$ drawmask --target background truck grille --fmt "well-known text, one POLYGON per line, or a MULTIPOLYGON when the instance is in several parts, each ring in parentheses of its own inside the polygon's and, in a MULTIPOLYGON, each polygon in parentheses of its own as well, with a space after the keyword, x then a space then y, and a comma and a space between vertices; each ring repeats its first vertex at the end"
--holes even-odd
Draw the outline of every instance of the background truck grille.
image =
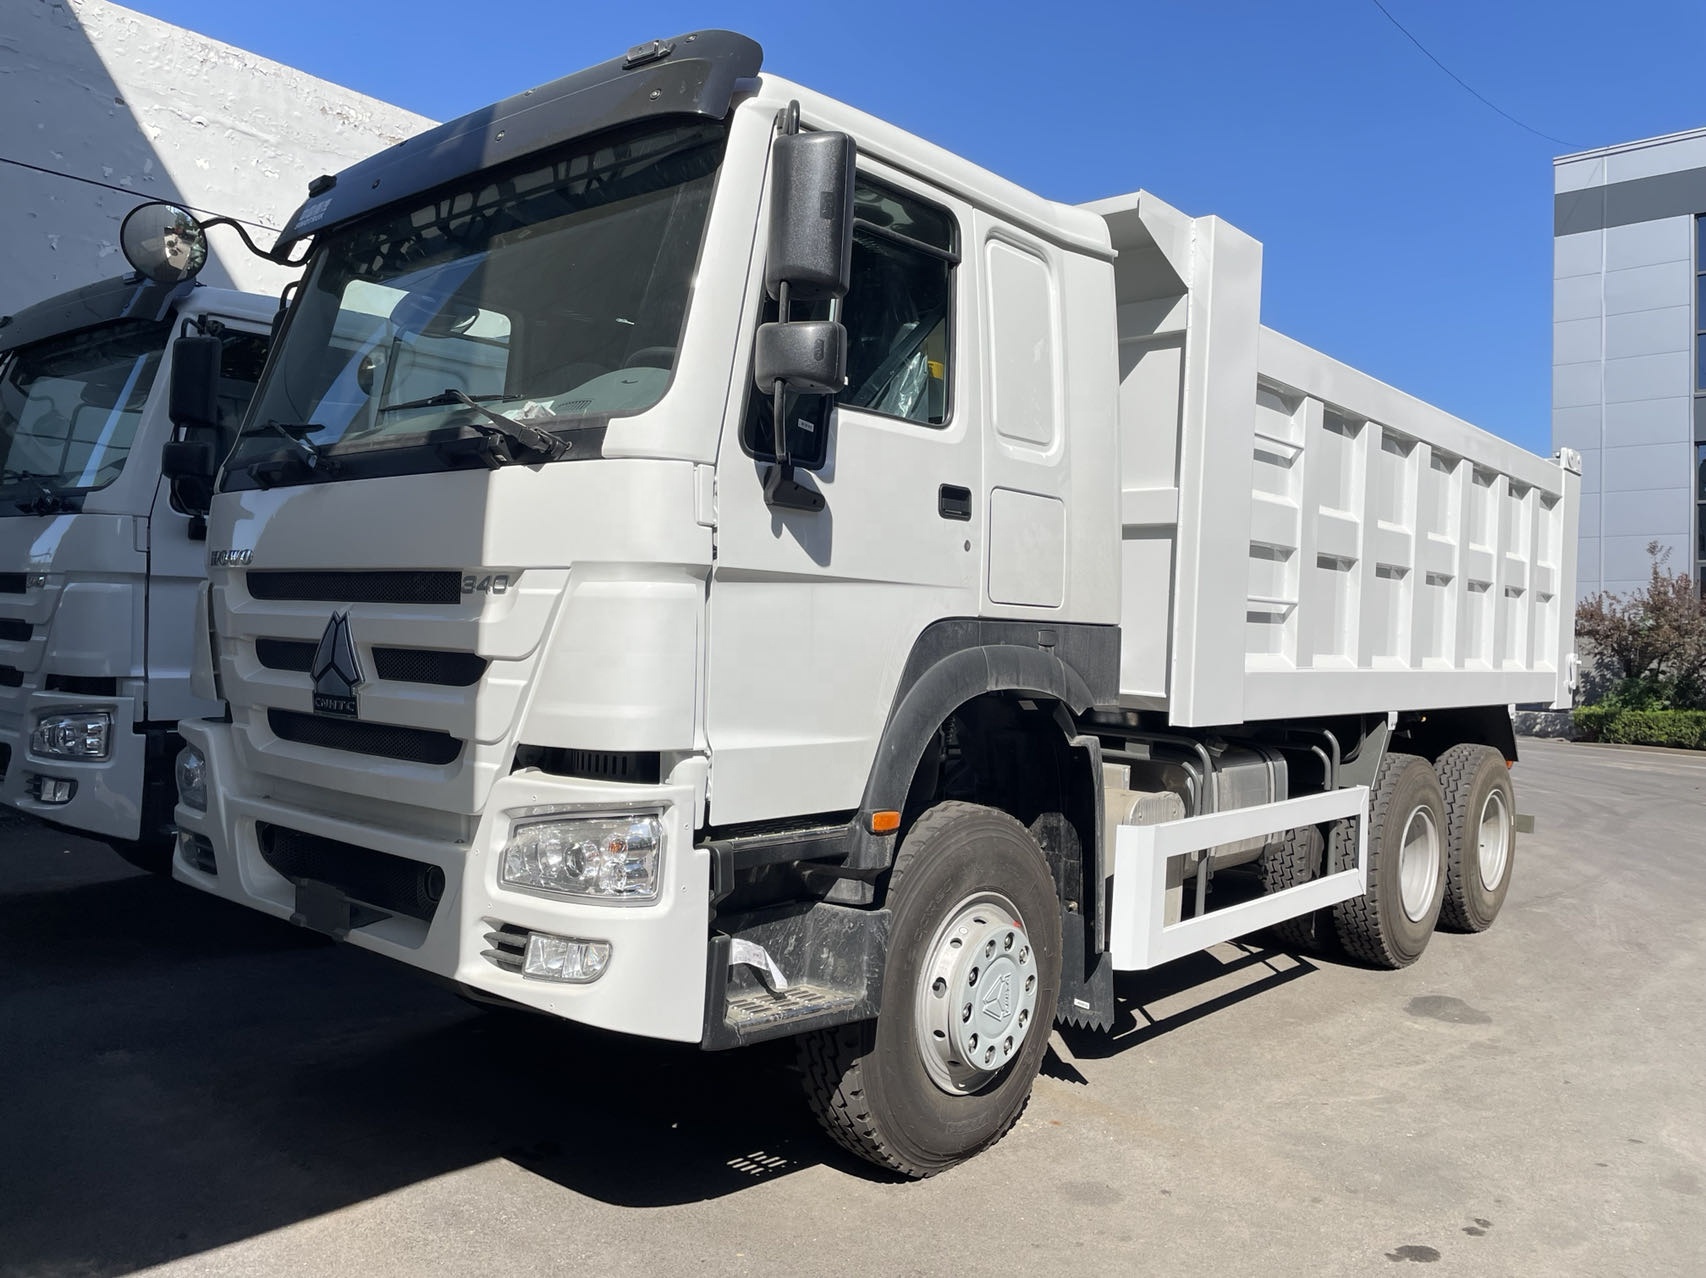
POLYGON ((22 594, 26 592, 26 576, 22 573, 0 573, 0 594, 22 594))
POLYGON ((16 619, 0 619, 0 640, 19 642, 26 642, 31 638, 32 627, 29 622, 16 619))
MULTIPOLYGON (((466 688, 478 682, 489 663, 473 653, 389 647, 373 649, 376 674, 382 680, 466 688)), ((311 670, 316 640, 256 639, 256 653, 260 664, 270 669, 307 673, 311 670)))
POLYGON ((0 666, 0 687, 16 688, 22 686, 24 674, 21 670, 8 666, 0 666))
POLYGON ((455 604, 461 600, 459 573, 443 571, 351 572, 330 571, 249 571, 244 579, 248 592, 255 599, 290 601, 319 601, 349 603, 455 604))
POLYGON ((437 866, 265 823, 257 823, 257 835, 262 856, 272 868, 295 885, 309 879, 337 888, 353 901, 429 923, 444 892, 445 875, 437 866))
POLYGON ((449 764, 459 758, 463 743, 447 733, 392 725, 343 720, 275 708, 267 710, 268 727, 280 739, 316 747, 428 764, 449 764))

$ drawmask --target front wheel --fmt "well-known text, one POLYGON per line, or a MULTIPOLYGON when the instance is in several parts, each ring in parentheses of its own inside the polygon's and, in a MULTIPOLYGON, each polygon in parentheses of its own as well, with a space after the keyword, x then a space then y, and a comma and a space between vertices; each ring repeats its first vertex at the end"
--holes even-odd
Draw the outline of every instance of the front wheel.
POLYGON ((175 850, 175 837, 157 837, 143 840, 130 840, 114 839, 108 840, 108 846, 130 865, 151 874, 168 878, 172 877, 172 862, 175 850))
POLYGON ((978 805, 950 801, 932 808, 912 827, 896 859, 889 887, 890 937, 878 1019, 802 1036, 798 1049, 807 1095, 823 1127, 839 1143, 868 1162, 920 1179, 948 1169, 997 1141, 1014 1125, 1028 1101, 1053 1022, 1060 977, 1060 906, 1049 869, 1034 838, 1013 817, 978 805))

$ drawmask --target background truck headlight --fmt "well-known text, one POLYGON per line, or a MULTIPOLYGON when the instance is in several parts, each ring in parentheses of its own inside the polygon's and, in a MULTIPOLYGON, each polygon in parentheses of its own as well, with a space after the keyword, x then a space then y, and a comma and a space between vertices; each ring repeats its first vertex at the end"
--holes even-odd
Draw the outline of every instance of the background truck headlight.
POLYGON ((109 754, 111 727, 111 715, 103 712, 44 715, 38 722, 30 738, 30 753, 40 757, 67 759, 105 760, 109 754))
POLYGON ((502 853, 501 878, 506 885, 573 896, 613 900, 642 901, 655 899, 658 893, 662 834, 660 819, 655 815, 587 818, 549 817, 517 822, 502 853))
POLYGON ((178 754, 175 765, 175 775, 179 800, 184 806, 197 811, 206 811, 207 804, 206 781, 206 762, 201 752, 193 746, 187 746, 178 754))

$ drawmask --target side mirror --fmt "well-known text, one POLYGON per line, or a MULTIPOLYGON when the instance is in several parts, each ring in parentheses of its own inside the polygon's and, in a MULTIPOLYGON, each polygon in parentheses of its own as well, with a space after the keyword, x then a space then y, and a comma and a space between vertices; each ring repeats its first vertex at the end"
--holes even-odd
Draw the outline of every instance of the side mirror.
POLYGON ((856 147, 852 137, 841 133, 815 132, 783 135, 774 141, 774 188, 766 264, 766 287, 770 297, 780 299, 785 285, 794 301, 834 300, 845 295, 850 285, 856 147))
POLYGON ((209 253, 205 230, 192 214, 182 207, 163 202, 148 202, 133 208, 121 224, 120 243, 124 256, 131 266, 145 277, 158 283, 175 284, 194 277, 205 265, 209 253))
POLYGON ((766 323, 758 328, 754 357, 754 379, 759 391, 772 395, 778 387, 798 394, 835 395, 844 388, 846 377, 846 331, 838 321, 809 320, 786 323, 766 323))
POLYGON ((211 480, 215 472, 216 462, 212 445, 202 441, 171 441, 162 446, 162 473, 166 478, 175 482, 182 480, 211 480))
POLYGON ((210 335, 186 335, 173 342, 168 418, 181 430, 203 429, 215 430, 219 428, 217 395, 219 371, 223 348, 220 339, 210 335))

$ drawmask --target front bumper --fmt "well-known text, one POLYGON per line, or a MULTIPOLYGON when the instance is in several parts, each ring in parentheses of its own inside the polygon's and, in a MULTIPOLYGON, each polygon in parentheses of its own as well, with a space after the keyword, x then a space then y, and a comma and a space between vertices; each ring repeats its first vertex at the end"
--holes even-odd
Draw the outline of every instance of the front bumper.
POLYGON ((180 734, 207 759, 208 811, 176 807, 179 829, 211 844, 216 874, 198 869, 179 848, 173 866, 175 878, 281 919, 301 914, 298 887, 270 864, 261 849, 261 824, 441 869, 443 892, 426 920, 395 913, 366 923, 357 911, 346 940, 476 990, 588 1025, 655 1038, 699 1043, 702 1037, 709 924, 710 856, 693 845, 694 789, 685 785, 636 786, 576 780, 529 772, 502 778, 494 787, 475 835, 467 844, 422 838, 260 796, 265 787, 239 763, 228 724, 181 723, 180 734), (506 888, 498 882, 498 855, 507 839, 513 815, 543 809, 596 812, 661 809, 665 842, 660 897, 647 905, 598 904, 554 899, 506 888), (526 978, 487 957, 489 933, 502 926, 609 943, 613 949, 605 974, 588 985, 571 985, 526 978))
POLYGON ((137 706, 131 698, 85 697, 20 689, 0 705, 0 755, 6 762, 0 786, 0 802, 50 822, 100 838, 134 840, 140 837, 146 778, 147 737, 134 730, 137 706), (29 754, 29 738, 40 716, 61 711, 104 711, 112 717, 109 756, 104 760, 38 759, 29 754), (34 796, 40 777, 67 779, 74 782, 74 792, 66 803, 45 803, 34 796))

